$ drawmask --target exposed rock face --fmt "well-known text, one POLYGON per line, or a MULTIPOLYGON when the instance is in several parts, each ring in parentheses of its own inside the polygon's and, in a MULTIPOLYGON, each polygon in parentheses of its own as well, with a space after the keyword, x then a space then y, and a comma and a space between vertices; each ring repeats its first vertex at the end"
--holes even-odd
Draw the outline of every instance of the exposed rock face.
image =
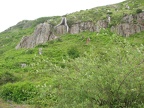
POLYGON ((30 36, 25 36, 21 39, 20 43, 16 46, 16 49, 23 48, 32 48, 31 43, 32 37, 30 36))
POLYGON ((126 37, 136 33, 138 33, 142 31, 144 31, 144 12, 136 15, 128 15, 124 17, 123 16, 122 23, 118 25, 111 28, 111 31, 114 32, 115 32, 120 35, 125 36, 126 36, 126 37))
POLYGON ((80 23, 80 32, 87 31, 85 30, 92 31, 93 33, 94 29, 94 23, 89 21, 90 22, 84 22, 80 23))
POLYGON ((70 29, 70 33, 72 34, 76 34, 80 32, 80 26, 79 28, 80 24, 78 22, 77 24, 73 24, 70 29))
POLYGON ((135 17, 136 16, 130 15, 126 15, 128 16, 123 17, 121 22, 124 23, 133 23, 133 21, 135 17))
POLYGON ((97 32, 99 32, 101 29, 109 27, 108 26, 108 22, 105 20, 100 20, 96 23, 95 30, 97 32))
POLYGON ((144 12, 141 13, 136 15, 137 22, 142 25, 144 26, 144 12))
POLYGON ((128 37, 129 36, 136 33, 141 32, 141 26, 137 24, 136 24, 122 23, 124 24, 120 24, 115 27, 112 27, 111 30, 114 31, 115 31, 120 35, 128 37))
MULTIPOLYGON (((59 35, 67 33, 75 34, 78 33, 85 31, 98 32, 100 32, 101 29, 106 28, 108 27, 108 23, 110 23, 110 21, 104 20, 100 20, 95 23, 92 22, 92 21, 76 23, 74 24, 69 28, 67 24, 67 21, 65 17, 62 17, 61 23, 54 27, 53 26, 47 23, 42 23, 38 25, 37 26, 33 34, 34 35, 23 37, 19 44, 16 47, 16 49, 23 48, 32 48, 39 44, 45 43, 46 42, 50 40, 56 39, 58 37, 53 34, 57 34, 59 35)), ((144 12, 136 15, 128 15, 122 18, 121 23, 118 25, 111 27, 111 31, 123 36, 131 36, 129 35, 137 33, 143 31, 144 31, 144 12)), ((19 24, 23 24, 23 21, 22 23, 19 24)))
POLYGON ((55 33, 60 35, 63 34, 67 33, 67 27, 64 25, 60 25, 55 28, 55 33))
POLYGON ((70 33, 73 34, 74 34, 85 31, 89 31, 94 32, 94 31, 98 32, 103 28, 107 28, 108 26, 108 22, 104 20, 99 20, 96 24, 90 21, 88 22, 84 22, 73 24, 70 29, 70 33))
POLYGON ((19 44, 16 46, 16 49, 23 48, 32 48, 37 45, 40 44, 47 42, 49 40, 51 40, 57 38, 57 36, 56 36, 52 33, 53 29, 51 25, 47 23, 45 23, 41 24, 37 25, 37 26, 32 36, 29 36, 23 37, 19 44))
POLYGON ((105 20, 102 20, 98 21, 95 25, 94 23, 89 21, 90 22, 83 22, 75 24, 72 25, 70 29, 69 28, 67 24, 67 22, 65 18, 66 17, 64 17, 61 22, 61 23, 54 27, 51 27, 53 26, 47 23, 42 23, 38 25, 37 26, 33 34, 34 35, 28 36, 26 36, 22 38, 20 42, 16 47, 16 49, 23 48, 32 48, 39 44, 45 43, 46 42, 50 40, 56 39, 58 37, 53 34, 55 33, 60 35, 63 34, 70 32, 68 33, 74 34, 85 31, 90 31, 94 32, 94 31, 98 32, 103 28, 107 28, 108 24, 105 20))
POLYGON ((51 25, 45 22, 46 23, 42 23, 38 25, 37 26, 33 34, 34 35, 28 36, 26 36, 22 38, 20 42, 16 47, 16 49, 23 48, 32 48, 37 45, 40 44, 44 43, 50 40, 56 39, 58 37, 54 35, 54 33, 59 34, 59 35, 64 34, 68 32, 69 28, 67 24, 67 21, 65 17, 63 17, 61 23, 54 27, 51 25))
POLYGON ((54 27, 57 35, 58 33, 59 35, 63 34, 68 33, 69 29, 68 24, 67 26, 67 21, 66 17, 62 17, 62 19, 60 23, 61 24, 59 24, 54 27))

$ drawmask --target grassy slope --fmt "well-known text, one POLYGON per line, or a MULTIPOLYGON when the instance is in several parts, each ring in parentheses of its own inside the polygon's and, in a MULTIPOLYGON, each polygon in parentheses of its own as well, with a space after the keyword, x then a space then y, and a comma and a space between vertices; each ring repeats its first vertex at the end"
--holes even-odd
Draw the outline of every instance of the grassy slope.
MULTIPOLYGON (((103 30, 99 33, 85 32, 73 35, 69 34, 63 35, 60 39, 53 41, 48 42, 42 45, 38 45, 36 48, 30 49, 25 49, 15 50, 14 48, 20 40, 22 36, 26 35, 30 35, 34 30, 34 26, 26 29, 14 29, 8 32, 0 33, 0 79, 1 97, 6 100, 12 100, 19 103, 29 104, 33 104, 37 107, 45 106, 50 107, 63 107, 61 108, 70 107, 97 107, 102 105, 102 107, 118 107, 128 105, 126 106, 142 107, 143 99, 143 85, 144 74, 143 76, 144 65, 143 61, 144 55, 144 37, 144 33, 135 34, 129 38, 120 37, 112 33, 107 30, 103 30), (42 55, 38 55, 38 49, 43 47, 42 55), (89 36, 91 40, 89 44, 86 44, 86 40, 89 36), (27 66, 23 69, 20 65, 24 62, 27 66), (12 91, 10 96, 9 93, 10 91, 12 91)), ((90 18, 96 19, 93 13, 96 8, 93 9, 74 13, 67 15, 69 19, 76 15, 76 21, 82 20, 84 21, 90 18), (82 18, 86 19, 81 19, 83 15, 88 15, 82 18)), ((113 12, 113 16, 117 15, 112 7, 106 6, 113 12)), ((105 13, 105 8, 100 6, 99 10, 105 13)), ((130 13, 135 11, 125 10, 122 11, 130 13)), ((141 1, 141 5, 143 6, 143 1, 141 1)), ((54 25, 55 21, 51 20, 54 25)), ((133 6, 133 5, 130 1, 130 5, 133 6)), ((122 6, 122 3, 117 6, 122 6)), ((44 20, 40 20, 41 22, 46 21, 44 20)), ((121 16, 122 12, 118 14, 121 16)), ((106 15, 102 13, 103 17, 106 15)))
MULTIPOLYGON (((102 95, 101 99, 104 99, 105 101, 109 100, 108 94, 104 92, 108 85, 115 93, 117 91, 118 87, 123 80, 127 74, 131 73, 123 84, 124 88, 119 89, 121 93, 124 89, 126 93, 122 94, 125 99, 131 89, 140 90, 139 86, 144 83, 140 81, 144 78, 142 73, 144 68, 143 60, 144 56, 144 50, 143 43, 144 45, 143 37, 143 33, 137 34, 131 38, 127 38, 119 37, 113 34, 106 30, 98 34, 94 33, 86 32, 74 35, 67 34, 61 37, 60 40, 51 41, 43 45, 40 45, 33 49, 28 49, 30 50, 23 49, 16 51, 13 49, 8 52, 3 54, 1 66, 1 72, 4 73, 8 72, 13 79, 3 80, 2 79, 8 74, 2 75, 1 80, 5 88, 2 88, 2 90, 7 91, 12 89, 6 87, 9 86, 14 88, 21 84, 23 88, 23 82, 29 83, 27 84, 32 83, 38 91, 33 99, 26 102, 40 106, 46 105, 54 107, 58 106, 65 107, 71 107, 71 105, 77 107, 87 107, 91 105, 96 107, 99 103, 95 104, 94 100, 92 101, 93 98, 98 99, 97 94, 102 95), (77 53, 72 55, 80 54, 78 58, 72 59, 74 57, 68 53, 71 48, 73 52, 73 50, 77 53), (86 40, 88 36, 91 38, 90 44, 86 45, 86 40), (38 48, 43 48, 42 55, 38 55, 38 48), (21 63, 27 64, 27 67, 21 69, 21 63), (4 84, 6 82, 14 82, 18 85, 8 84, 4 84), (96 89, 99 85, 101 89, 96 89), (131 84, 127 87, 126 86, 127 84, 131 84), (134 75, 133 79, 130 78, 134 75), (113 80, 117 83, 112 82, 113 80), (107 85, 104 83, 109 83, 107 85), (84 38, 81 37, 84 36, 84 38), (97 93, 94 92, 97 91, 97 93)), ((13 99, 9 97, 2 97, 5 99, 13 99)), ((113 94, 114 97, 120 94, 113 94)), ((18 99, 14 101, 19 102, 18 99)), ((128 99, 131 99, 130 95, 128 99)), ((135 97, 135 94, 132 95, 135 97)))

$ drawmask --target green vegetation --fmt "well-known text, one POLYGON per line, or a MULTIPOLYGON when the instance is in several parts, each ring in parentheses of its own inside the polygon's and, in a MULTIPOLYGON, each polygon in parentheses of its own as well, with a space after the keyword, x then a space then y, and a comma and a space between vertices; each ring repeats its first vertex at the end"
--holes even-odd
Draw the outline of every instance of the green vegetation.
MULTIPOLYGON (((39 45, 34 48, 30 49, 22 49, 16 50, 15 47, 22 37, 27 35, 31 35, 33 31, 37 24, 42 23, 48 20, 51 24, 56 25, 60 20, 60 16, 48 17, 40 18, 36 20, 32 21, 23 21, 26 23, 20 22, 19 24, 4 32, 0 33, 0 103, 0 107, 11 108, 7 102, 11 101, 20 104, 27 104, 31 106, 26 106, 26 108, 129 108, 144 108, 144 72, 143 74, 144 66, 144 32, 138 33, 127 38, 121 37, 111 32, 110 32, 109 28, 101 30, 99 33, 93 32, 84 32, 77 34, 66 34, 61 36, 56 40, 50 41, 44 44, 39 45), (42 48, 42 54, 40 55, 38 54, 39 48, 42 48), (90 38, 90 42, 86 43, 87 38, 90 38), (28 23, 28 25, 24 24, 28 23)), ((113 19, 112 24, 120 23, 120 20, 123 15, 123 12, 128 14, 135 13, 138 8, 142 10, 144 5, 143 0, 128 0, 122 3, 104 7, 93 8, 93 9, 72 13, 67 16, 69 22, 67 23, 72 24, 73 22, 86 21, 96 21, 100 19, 106 18, 108 9, 113 14, 110 14, 113 19), (130 7, 130 10, 126 9, 125 8, 127 1, 130 7), (136 2, 142 4, 137 8, 136 2), (115 5, 117 8, 119 12, 115 11, 115 5)))
POLYGON ((138 9, 137 8, 136 13, 141 13, 142 11, 142 9, 138 9))
POLYGON ((37 91, 34 85, 28 82, 20 82, 16 83, 13 83, 15 84, 9 83, 3 86, 2 86, 1 90, 2 88, 1 93, 1 97, 6 100, 10 100, 14 101, 18 103, 22 102, 27 101, 30 99, 34 98, 34 97, 37 92, 37 91))
POLYGON ((17 79, 13 74, 5 71, 6 72, 0 73, 0 85, 10 82, 15 82, 17 79))
POLYGON ((70 47, 72 48, 68 50, 68 54, 70 58, 75 59, 73 58, 78 58, 80 56, 79 53, 78 49, 75 48, 77 47, 70 47))
POLYGON ((15 50, 14 48, 2 54, 1 63, 1 74, 5 74, 7 71, 12 73, 7 77, 7 79, 10 75, 12 80, 14 76, 18 76, 18 80, 11 81, 7 80, 2 80, 5 81, 1 86, 0 96, 5 100, 11 100, 18 103, 23 103, 28 104, 35 105, 35 107, 63 107, 61 108, 70 107, 135 107, 142 107, 144 102, 143 96, 144 83, 143 81, 144 77, 143 73, 144 67, 144 62, 143 58, 144 48, 143 33, 141 33, 134 35, 129 38, 120 37, 112 33, 107 30, 103 30, 98 34, 89 32, 85 32, 73 35, 71 34, 67 34, 60 37, 61 41, 57 40, 51 41, 47 43, 40 45, 33 49, 25 49, 15 50), (89 44, 86 44, 86 39, 90 36, 91 40, 89 44), (42 55, 38 55, 38 49, 42 47, 42 55), (26 64, 26 67, 21 67, 22 62, 26 64))

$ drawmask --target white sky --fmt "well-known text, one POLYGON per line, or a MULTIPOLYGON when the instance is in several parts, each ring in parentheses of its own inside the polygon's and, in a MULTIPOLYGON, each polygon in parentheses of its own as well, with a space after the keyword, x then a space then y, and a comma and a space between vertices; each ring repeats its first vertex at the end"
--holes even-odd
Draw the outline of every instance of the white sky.
POLYGON ((1 0, 0 3, 0 32, 3 31, 11 26, 15 25, 16 24, 20 21, 25 20, 33 20, 41 17, 52 16, 60 15, 60 16, 77 11, 82 10, 93 8, 99 6, 111 4, 118 3, 123 1, 125 0, 1 0))

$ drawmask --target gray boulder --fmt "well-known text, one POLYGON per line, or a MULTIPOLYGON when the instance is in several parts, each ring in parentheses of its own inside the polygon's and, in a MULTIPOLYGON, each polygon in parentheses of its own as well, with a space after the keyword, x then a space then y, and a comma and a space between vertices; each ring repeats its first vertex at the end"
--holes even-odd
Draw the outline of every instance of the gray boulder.
POLYGON ((37 26, 34 32, 31 36, 26 36, 22 38, 20 42, 16 47, 16 49, 23 48, 32 48, 39 44, 41 44, 47 42, 48 40, 52 40, 57 38, 58 37, 54 35, 52 31, 53 31, 52 25, 51 25, 47 23, 42 23, 38 25, 37 26))

